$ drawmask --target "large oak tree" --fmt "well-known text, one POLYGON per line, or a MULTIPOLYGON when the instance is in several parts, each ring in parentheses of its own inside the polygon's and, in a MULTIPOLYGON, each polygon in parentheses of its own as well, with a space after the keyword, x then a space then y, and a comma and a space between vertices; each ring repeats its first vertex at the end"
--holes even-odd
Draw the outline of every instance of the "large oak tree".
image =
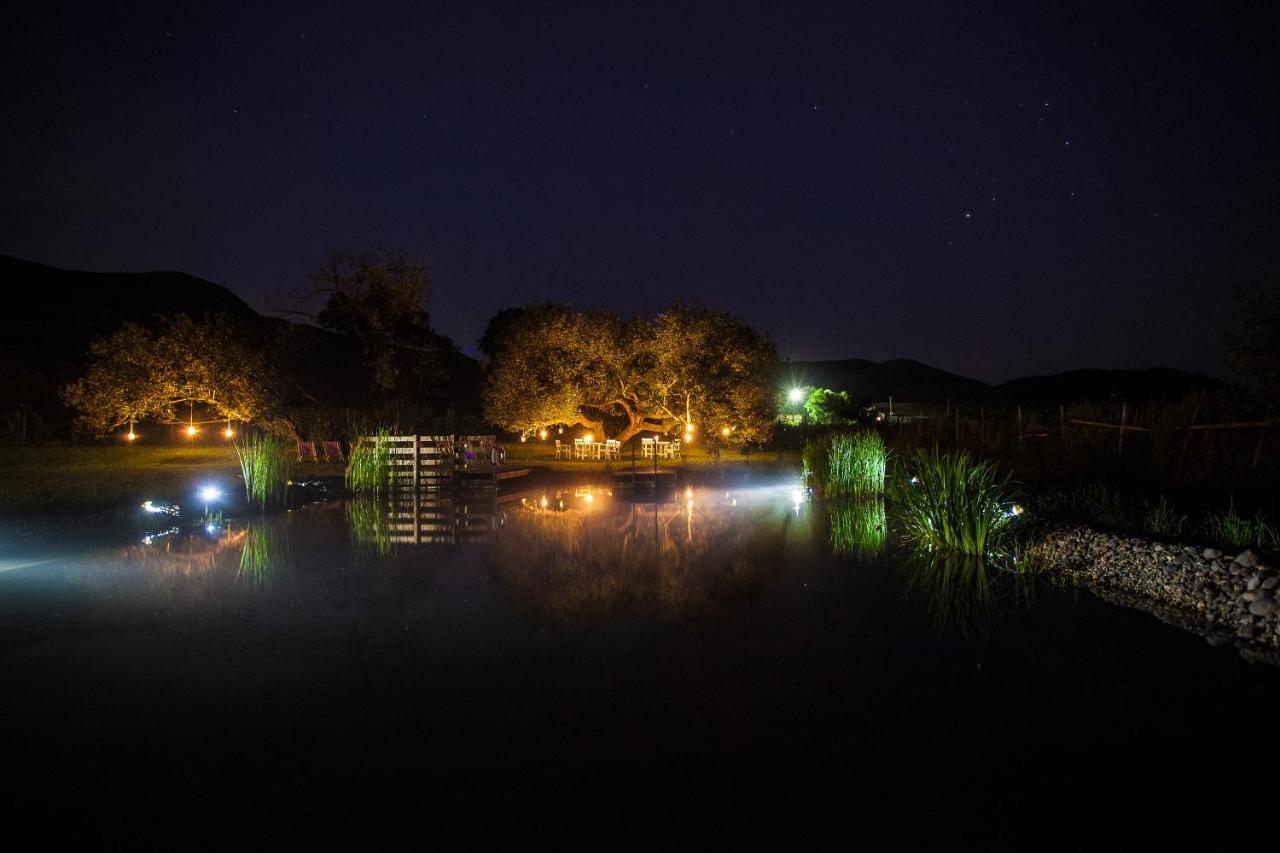
POLYGON ((775 349, 761 333, 722 311, 676 304, 653 319, 623 319, 608 311, 578 313, 563 305, 537 305, 501 312, 491 322, 483 340, 490 361, 484 396, 487 419, 503 428, 527 434, 559 424, 580 425, 625 441, 641 431, 677 432, 690 425, 736 446, 769 439, 773 420, 775 349))
POLYGON ((231 321, 221 317, 198 322, 183 314, 161 319, 154 330, 129 322, 110 335, 92 342, 85 376, 63 390, 63 399, 78 412, 77 425, 84 431, 101 436, 135 420, 149 419, 169 423, 182 422, 176 407, 185 403, 201 403, 219 419, 253 423, 266 409, 267 390, 264 383, 267 367, 264 355, 231 321))

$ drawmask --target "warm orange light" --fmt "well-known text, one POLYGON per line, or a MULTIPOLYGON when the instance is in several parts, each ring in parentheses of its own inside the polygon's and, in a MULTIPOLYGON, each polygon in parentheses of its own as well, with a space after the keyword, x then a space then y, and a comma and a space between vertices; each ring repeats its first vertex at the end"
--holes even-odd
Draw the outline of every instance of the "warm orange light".
POLYGON ((545 428, 540 430, 539 435, 540 440, 546 440, 548 437, 548 432, 545 428))
POLYGON ((229 427, 224 430, 224 436, 229 439, 235 437, 235 431, 229 427))
POLYGON ((593 443, 593 434, 587 433, 584 437, 584 441, 587 443, 593 443))
POLYGON ((137 436, 136 432, 130 431, 126 436, 127 441, 132 441, 136 440, 137 436))
POLYGON ((186 429, 186 433, 188 437, 194 437, 198 431, 195 425, 189 425, 186 429))
POLYGON ((731 429, 727 426, 722 429, 722 435, 726 437, 729 436, 731 429))

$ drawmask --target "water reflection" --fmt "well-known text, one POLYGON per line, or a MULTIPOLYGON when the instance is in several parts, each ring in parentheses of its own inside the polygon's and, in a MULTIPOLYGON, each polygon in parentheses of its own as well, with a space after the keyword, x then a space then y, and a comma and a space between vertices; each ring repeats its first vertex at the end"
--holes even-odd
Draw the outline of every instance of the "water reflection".
POLYGON ((289 541, 287 528, 283 523, 264 521, 250 522, 245 532, 237 577, 238 581, 257 587, 270 587, 281 566, 288 558, 289 541))
POLYGON ((1006 608, 1012 606, 1029 606, 1035 602, 1035 585, 1032 577, 1003 569, 999 562, 975 556, 919 550, 907 557, 905 567, 907 575, 906 595, 922 602, 939 632, 954 632, 966 636, 988 634, 1006 608))
POLYGON ((371 546, 378 555, 385 556, 401 545, 476 543, 492 541, 503 520, 503 515, 497 508, 497 494, 477 491, 472 493, 387 496, 364 496, 348 501, 345 507, 349 528, 356 544, 371 546))
POLYGON ((583 489, 528 496, 507 517, 506 525, 490 554, 492 567, 518 608, 535 619, 556 622, 597 622, 629 616, 650 616, 674 620, 694 620, 718 617, 760 594, 779 567, 781 552, 793 510, 783 491, 740 502, 738 496, 706 490, 685 490, 654 495, 615 495, 610 490, 583 489))
POLYGON ((869 559, 883 553, 887 537, 887 520, 883 498, 870 500, 836 501, 826 503, 829 522, 829 536, 833 553, 840 555, 850 555, 863 559, 869 559))

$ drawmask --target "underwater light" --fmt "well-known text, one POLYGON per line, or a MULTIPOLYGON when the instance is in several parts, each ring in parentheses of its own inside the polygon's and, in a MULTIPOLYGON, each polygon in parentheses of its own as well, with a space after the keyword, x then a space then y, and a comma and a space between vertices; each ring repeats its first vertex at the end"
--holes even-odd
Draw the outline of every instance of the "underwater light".
POLYGON ((214 502, 222 497, 222 490, 215 486, 204 486, 199 490, 198 494, 201 500, 207 503, 214 502))
POLYGON ((147 500, 142 503, 141 507, 145 512, 153 514, 164 514, 176 516, 180 514, 180 506, 163 501, 157 501, 147 500))

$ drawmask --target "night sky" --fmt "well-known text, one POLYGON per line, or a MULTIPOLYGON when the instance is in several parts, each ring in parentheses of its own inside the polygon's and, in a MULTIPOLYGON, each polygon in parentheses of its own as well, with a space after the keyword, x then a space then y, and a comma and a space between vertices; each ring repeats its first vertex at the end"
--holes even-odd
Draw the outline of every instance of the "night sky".
POLYGON ((1276 3, 1242 13, 1231 2, 1189 5, 901 3, 633 4, 499 3, 304 4, 32 3, 1 34, 5 125, 0 148, 0 252, 68 268, 132 271, 178 269, 226 285, 260 309, 284 306, 331 250, 397 247, 432 264, 434 325, 468 350, 496 309, 543 299, 626 312, 655 312, 677 296, 725 308, 766 330, 786 358, 911 357, 986 380, 1083 367, 1178 366, 1223 375, 1220 340, 1233 323, 1232 286, 1280 277, 1280 139, 1276 3))

